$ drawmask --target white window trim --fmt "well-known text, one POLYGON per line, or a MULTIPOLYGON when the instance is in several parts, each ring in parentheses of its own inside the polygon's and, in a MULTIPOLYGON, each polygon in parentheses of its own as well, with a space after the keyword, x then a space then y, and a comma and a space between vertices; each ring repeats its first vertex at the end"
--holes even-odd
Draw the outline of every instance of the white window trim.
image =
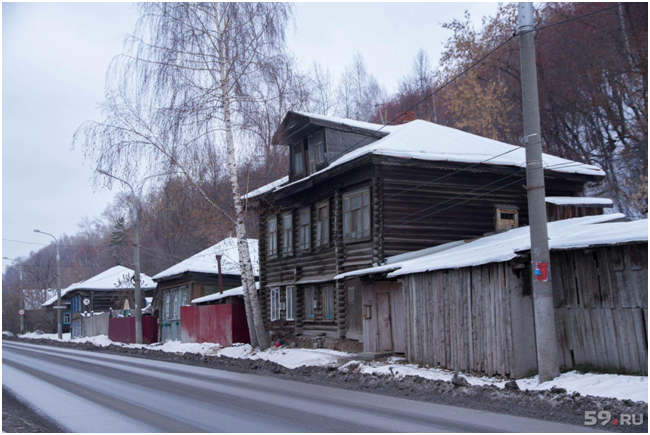
POLYGON ((291 321, 295 321, 295 297, 296 291, 294 286, 288 286, 285 288, 286 320, 291 321))
POLYGON ((270 289, 271 305, 270 311, 271 321, 276 321, 280 319, 280 289, 276 287, 270 289))

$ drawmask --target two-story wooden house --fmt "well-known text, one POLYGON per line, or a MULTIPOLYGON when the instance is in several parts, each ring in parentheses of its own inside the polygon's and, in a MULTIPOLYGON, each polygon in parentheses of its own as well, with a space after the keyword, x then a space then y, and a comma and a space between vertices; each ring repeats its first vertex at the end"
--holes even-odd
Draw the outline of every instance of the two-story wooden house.
MULTIPOLYGON (((420 120, 394 126, 385 126, 345 119, 290 111, 275 135, 277 145, 290 147, 290 174, 286 177, 244 196, 259 212, 260 289, 268 328, 275 337, 295 338, 303 345, 337 347, 360 350, 364 335, 362 318, 374 315, 375 307, 364 306, 359 283, 354 280, 336 280, 335 275, 384 263, 388 257, 508 230, 528 223, 526 189, 536 187, 525 185, 525 152, 522 148, 420 120)), ((599 168, 545 154, 547 196, 578 196, 587 182, 598 182, 604 174, 599 168)), ((396 294, 383 304, 399 318, 400 295, 396 294)), ((403 352, 403 342, 394 345, 395 352, 403 352)))

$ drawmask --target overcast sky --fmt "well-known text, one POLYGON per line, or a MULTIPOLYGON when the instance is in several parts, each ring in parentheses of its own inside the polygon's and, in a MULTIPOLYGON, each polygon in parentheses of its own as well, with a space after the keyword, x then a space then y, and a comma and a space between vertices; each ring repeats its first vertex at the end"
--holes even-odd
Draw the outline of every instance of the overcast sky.
MULTIPOLYGON (((104 78, 109 61, 121 51, 124 36, 133 31, 137 15, 130 3, 3 3, 2 8, 2 255, 10 257, 24 256, 40 246, 3 240, 7 239, 38 243, 49 243, 49 237, 33 233, 35 228, 58 235, 75 233, 81 217, 97 217, 112 199, 114 193, 106 190, 93 191, 90 180, 94 165, 84 159, 80 149, 70 150, 74 131, 87 119, 100 120, 97 106, 103 98, 104 78)), ((408 70, 417 51, 422 47, 436 64, 449 33, 439 24, 461 18, 468 8, 477 27, 483 15, 495 14, 497 3, 302 3, 296 5, 296 25, 289 33, 289 44, 302 66, 306 68, 316 60, 338 77, 358 49, 363 54, 369 71, 391 92, 398 79, 408 70)))

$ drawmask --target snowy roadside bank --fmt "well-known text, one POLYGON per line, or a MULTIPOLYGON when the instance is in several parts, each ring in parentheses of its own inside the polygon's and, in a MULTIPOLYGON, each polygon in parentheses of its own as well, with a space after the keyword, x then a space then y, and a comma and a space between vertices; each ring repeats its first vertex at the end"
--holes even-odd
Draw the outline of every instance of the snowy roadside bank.
MULTIPOLYGON (((227 357, 237 359, 262 360, 275 363, 289 369, 295 369, 302 366, 311 367, 334 367, 343 373, 356 373, 372 375, 383 375, 401 379, 408 376, 415 376, 430 380, 452 382, 454 375, 452 371, 436 368, 427 368, 405 362, 404 358, 389 358, 384 361, 369 362, 355 361, 354 354, 326 349, 307 349, 282 347, 259 351, 246 344, 223 347, 214 343, 184 343, 173 341, 161 344, 145 345, 127 344, 114 342, 104 335, 82 338, 70 339, 70 334, 64 334, 62 341, 54 334, 43 334, 27 333, 18 337, 22 339, 41 339, 81 344, 86 343, 96 346, 105 347, 113 345, 133 349, 145 349, 176 354, 189 353, 205 356, 227 357), (342 358, 351 361, 342 365, 337 362, 342 358)), ((565 389, 568 394, 577 394, 644 402, 648 404, 648 377, 638 376, 589 373, 581 373, 572 370, 551 381, 539 385, 536 376, 515 381, 519 390, 550 391, 555 388, 565 389)), ((514 386, 502 379, 476 376, 463 373, 459 376, 473 386, 493 386, 503 389, 514 386)))

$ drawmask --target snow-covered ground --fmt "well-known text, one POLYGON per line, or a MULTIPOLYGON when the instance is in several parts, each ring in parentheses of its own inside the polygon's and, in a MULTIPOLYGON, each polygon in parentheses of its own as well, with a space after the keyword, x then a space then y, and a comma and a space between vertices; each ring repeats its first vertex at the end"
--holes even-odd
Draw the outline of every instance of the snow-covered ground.
MULTIPOLYGON (((339 366, 338 358, 354 359, 354 354, 326 349, 274 348, 263 351, 255 350, 248 344, 237 344, 231 347, 223 347, 214 343, 183 343, 175 341, 149 345, 126 344, 113 342, 104 335, 71 339, 69 333, 63 335, 63 340, 75 343, 90 343, 103 347, 113 344, 133 348, 144 348, 173 353, 194 353, 211 356, 223 356, 235 358, 271 361, 291 369, 303 366, 339 366)), ((521 390, 547 390, 553 387, 565 388, 568 393, 578 392, 583 395, 589 395, 648 402, 648 377, 640 376, 589 373, 584 374, 572 370, 549 382, 538 384, 537 376, 516 381, 521 390)), ((337 368, 340 370, 371 374, 388 374, 396 377, 417 376, 434 380, 451 381, 455 372, 437 368, 425 368, 406 363, 404 358, 389 358, 385 361, 365 362, 352 360, 337 368)), ((474 376, 461 374, 472 385, 495 385, 503 389, 506 381, 496 378, 474 376)), ((59 340, 56 334, 43 334, 27 333, 18 337, 25 338, 59 340)))

